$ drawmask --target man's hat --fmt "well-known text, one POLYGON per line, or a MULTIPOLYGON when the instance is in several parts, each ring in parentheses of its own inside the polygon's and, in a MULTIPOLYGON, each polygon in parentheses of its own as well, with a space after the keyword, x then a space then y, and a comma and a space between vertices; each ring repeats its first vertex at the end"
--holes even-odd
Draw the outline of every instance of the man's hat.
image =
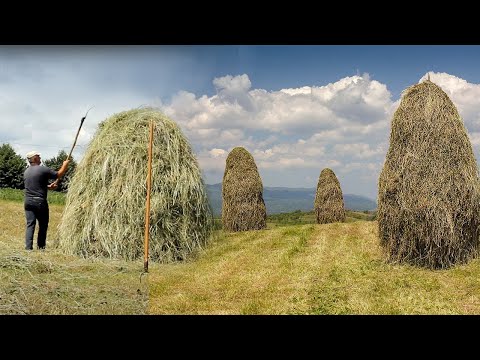
POLYGON ((26 154, 27 159, 30 159, 35 156, 38 155, 40 156, 40 153, 36 151, 31 151, 26 154))

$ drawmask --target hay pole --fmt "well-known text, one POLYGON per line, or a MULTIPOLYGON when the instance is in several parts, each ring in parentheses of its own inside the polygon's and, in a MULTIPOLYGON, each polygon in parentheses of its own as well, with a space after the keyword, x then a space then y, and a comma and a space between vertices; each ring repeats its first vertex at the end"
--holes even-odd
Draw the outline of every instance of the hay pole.
MULTIPOLYGON (((70 152, 67 157, 66 160, 69 160, 76 144, 80 131, 85 120, 88 114, 88 112, 95 106, 92 106, 92 107, 88 109, 84 117, 82 117, 79 128, 78 129, 75 137, 74 142, 70 151, 70 152)), ((58 184, 59 180, 59 178, 58 178, 52 183, 56 185, 53 186, 55 186, 58 184)))
POLYGON ((149 239, 150 212, 150 203, 151 183, 152 161, 153 132, 153 118, 150 121, 149 135, 148 158, 147 184, 146 204, 145 223, 145 236, 144 247, 145 245, 144 252, 144 272, 148 273, 148 261, 149 239))

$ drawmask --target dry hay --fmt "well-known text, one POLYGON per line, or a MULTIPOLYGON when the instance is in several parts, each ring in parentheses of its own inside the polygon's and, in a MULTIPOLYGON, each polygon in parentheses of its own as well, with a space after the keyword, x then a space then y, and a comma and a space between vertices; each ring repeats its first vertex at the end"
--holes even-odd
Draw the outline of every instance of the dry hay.
POLYGON ((235 147, 229 154, 226 160, 226 164, 222 186, 222 221, 224 230, 231 231, 241 231, 262 229, 266 227, 266 209, 263 197, 263 185, 254 160, 252 156, 247 150, 242 147, 235 147))
POLYGON ((187 140, 176 123, 152 108, 141 108, 115 114, 101 123, 71 181, 61 222, 59 226, 59 247, 67 253, 85 256, 101 256, 131 260, 142 257, 144 252, 144 241, 149 129, 150 118, 154 121, 154 133, 152 157, 152 178, 149 258, 154 261, 165 262, 184 259, 193 251, 205 245, 211 233, 213 221, 198 163, 187 140))
POLYGON ((316 215, 316 220, 318 224, 321 224, 337 222, 343 222, 345 219, 345 213, 343 196, 340 184, 334 172, 330 168, 326 168, 321 171, 318 182, 314 204, 314 208, 316 215))
POLYGON ((477 166, 472 147, 462 120, 455 106, 444 91, 438 86, 428 80, 410 87, 404 92, 400 104, 393 117, 391 126, 390 145, 383 168, 379 178, 378 219, 380 241, 390 262, 404 262, 429 268, 446 268, 458 263, 464 263, 476 255, 479 242, 479 217, 480 197, 477 166))

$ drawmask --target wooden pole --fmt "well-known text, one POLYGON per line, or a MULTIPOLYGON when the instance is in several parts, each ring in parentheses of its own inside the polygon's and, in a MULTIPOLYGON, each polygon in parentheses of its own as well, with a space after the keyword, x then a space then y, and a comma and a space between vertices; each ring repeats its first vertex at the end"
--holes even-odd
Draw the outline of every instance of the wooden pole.
POLYGON ((144 272, 148 272, 148 262, 149 240, 149 236, 150 214, 150 201, 151 183, 152 161, 153 132, 153 120, 150 120, 149 136, 148 157, 147 185, 146 209, 145 218, 145 238, 144 245, 145 243, 144 254, 144 272))
MULTIPOLYGON (((69 160, 71 156, 75 146, 81 129, 84 121, 86 117, 85 115, 81 120, 80 125, 77 131, 74 142, 69 154, 68 155, 66 159, 67 160, 69 160)), ((57 185, 60 179, 58 178, 53 182, 56 186, 57 185)), ((88 111, 87 112, 88 114, 88 111)))
MULTIPOLYGON (((80 131, 84 121, 86 118, 88 114, 88 112, 95 106, 93 106, 89 109, 88 109, 85 115, 81 120, 80 125, 77 132, 73 145, 66 159, 67 160, 69 160, 72 154, 74 148, 76 144, 80 131)), ((56 185, 58 184, 59 180, 60 179, 56 179, 53 183, 56 185)))

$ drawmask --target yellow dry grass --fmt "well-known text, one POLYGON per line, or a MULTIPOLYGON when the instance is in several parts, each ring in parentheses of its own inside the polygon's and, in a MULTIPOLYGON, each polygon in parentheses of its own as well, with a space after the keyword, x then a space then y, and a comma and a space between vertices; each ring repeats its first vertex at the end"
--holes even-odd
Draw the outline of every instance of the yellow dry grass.
POLYGON ((22 203, 17 201, 0 201, 0 314, 146 314, 148 298, 148 286, 146 277, 140 278, 143 268, 143 261, 132 262, 109 260, 88 260, 62 254, 51 247, 57 236, 57 227, 64 206, 50 204, 50 223, 47 239, 47 248, 43 251, 36 250, 28 252, 24 249, 25 216, 22 203))
POLYGON ((149 313, 156 314, 480 314, 480 262, 475 260, 466 265, 454 267, 448 270, 432 270, 410 266, 391 265, 384 260, 378 240, 377 222, 358 221, 350 223, 291 225, 241 233, 221 234, 197 260, 186 263, 166 265, 155 264, 150 271, 150 290, 149 313))

